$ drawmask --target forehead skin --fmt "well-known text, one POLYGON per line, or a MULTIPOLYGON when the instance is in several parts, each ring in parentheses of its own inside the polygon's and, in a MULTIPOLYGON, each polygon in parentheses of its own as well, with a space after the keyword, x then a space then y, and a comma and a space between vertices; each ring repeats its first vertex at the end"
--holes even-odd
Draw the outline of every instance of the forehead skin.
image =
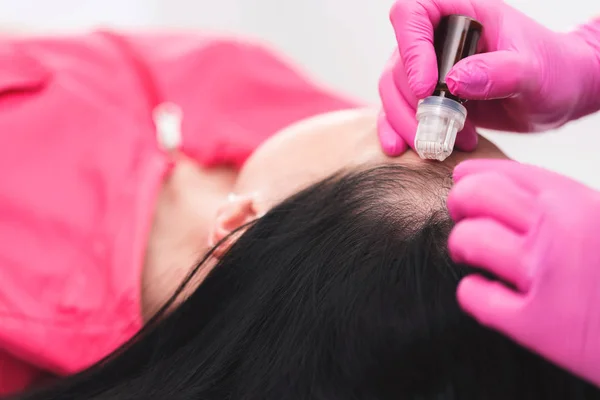
POLYGON ((263 203, 263 207, 267 209, 301 189, 342 169, 369 164, 433 164, 445 169, 452 168, 461 161, 470 158, 507 158, 494 144, 481 137, 477 150, 471 153, 456 152, 442 163, 422 160, 411 150, 398 157, 390 158, 383 153, 378 140, 376 128, 377 111, 372 109, 357 109, 325 114, 305 120, 285 128, 266 141, 248 160, 240 172, 234 191, 239 194, 254 193, 258 195, 263 203))

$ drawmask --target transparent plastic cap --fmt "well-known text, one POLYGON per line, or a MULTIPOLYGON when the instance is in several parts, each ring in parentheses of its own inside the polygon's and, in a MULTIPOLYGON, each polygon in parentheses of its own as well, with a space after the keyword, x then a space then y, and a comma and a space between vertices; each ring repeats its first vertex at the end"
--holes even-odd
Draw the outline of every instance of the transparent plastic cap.
POLYGON ((421 101, 418 106, 416 117, 418 122, 418 126, 415 138, 414 146, 419 156, 423 159, 431 159, 442 161, 451 155, 457 134, 463 128, 467 114, 466 108, 456 101, 445 97, 431 96, 421 101))

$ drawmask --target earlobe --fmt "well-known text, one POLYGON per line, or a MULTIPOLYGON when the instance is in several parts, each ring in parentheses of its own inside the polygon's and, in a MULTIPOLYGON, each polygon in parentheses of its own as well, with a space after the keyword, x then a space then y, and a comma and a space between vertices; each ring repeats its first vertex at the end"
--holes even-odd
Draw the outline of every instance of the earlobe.
POLYGON ((218 248, 214 249, 213 254, 217 258, 222 256, 227 250, 243 232, 239 231, 232 235, 233 232, 254 220, 258 217, 255 206, 255 196, 251 195, 235 195, 231 194, 228 198, 227 202, 219 209, 209 238, 209 246, 213 247, 219 244, 218 248))

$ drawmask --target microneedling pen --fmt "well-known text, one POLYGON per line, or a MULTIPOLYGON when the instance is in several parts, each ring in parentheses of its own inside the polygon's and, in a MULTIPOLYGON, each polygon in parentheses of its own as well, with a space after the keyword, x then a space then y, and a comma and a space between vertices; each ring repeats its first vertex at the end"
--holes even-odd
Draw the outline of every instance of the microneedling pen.
POLYGON ((467 109, 462 105, 466 100, 458 98, 449 92, 445 79, 446 75, 457 62, 476 53, 479 40, 482 33, 482 24, 471 18, 460 15, 450 15, 441 20, 434 34, 434 46, 437 58, 438 72, 438 80, 433 94, 419 102, 416 115, 418 123, 414 146, 421 159, 433 159, 442 161, 451 155, 458 132, 463 129, 467 114, 467 109))

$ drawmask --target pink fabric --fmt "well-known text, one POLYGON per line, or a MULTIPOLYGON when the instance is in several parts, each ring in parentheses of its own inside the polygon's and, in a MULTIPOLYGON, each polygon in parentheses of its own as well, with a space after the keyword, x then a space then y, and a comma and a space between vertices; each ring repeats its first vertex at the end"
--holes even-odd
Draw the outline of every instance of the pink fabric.
POLYGON ((14 392, 32 384, 46 371, 55 374, 71 374, 93 364, 120 346, 141 328, 140 299, 140 274, 157 191, 171 166, 168 156, 158 148, 152 116, 152 109, 163 100, 177 103, 184 111, 182 151, 206 166, 229 163, 239 166, 262 141, 287 124, 318 113, 353 107, 354 103, 314 85, 286 63, 261 46, 242 41, 195 35, 148 35, 126 36, 106 32, 73 38, 0 39, 0 200, 0 393, 14 392))

